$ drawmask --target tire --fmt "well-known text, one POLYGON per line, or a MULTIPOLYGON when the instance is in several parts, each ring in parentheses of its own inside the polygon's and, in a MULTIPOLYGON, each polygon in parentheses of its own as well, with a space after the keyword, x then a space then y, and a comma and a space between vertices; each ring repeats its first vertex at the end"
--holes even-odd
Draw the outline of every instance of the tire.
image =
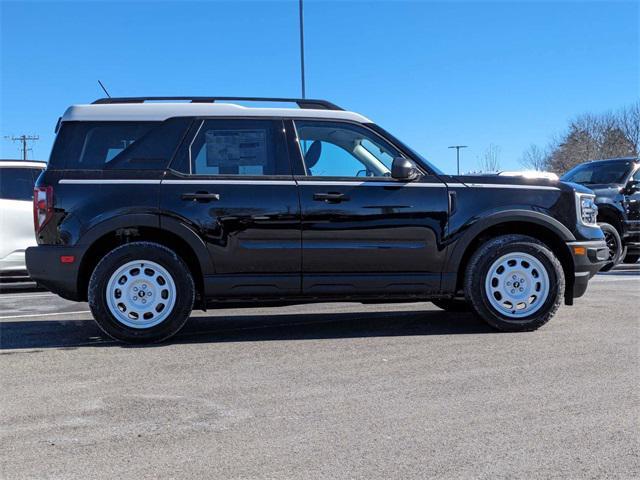
POLYGON ((467 312, 471 310, 470 306, 467 302, 463 300, 451 299, 437 299, 431 301, 434 305, 443 310, 449 312, 467 312))
POLYGON ((182 259, 167 247, 152 242, 133 242, 118 247, 107 254, 96 266, 90 278, 88 292, 89 306, 98 325, 109 336, 117 340, 128 343, 156 343, 167 339, 176 334, 183 326, 189 317, 193 307, 195 296, 195 287, 191 273, 182 259))
POLYGON ((628 254, 624 257, 624 261, 622 262, 629 264, 633 264, 637 262, 640 258, 640 254, 628 254))
POLYGON ((490 240, 480 246, 469 260, 465 273, 465 297, 477 315, 497 330, 512 332, 534 331, 549 321, 557 311, 564 297, 565 281, 563 269, 558 259, 545 244, 531 237, 520 235, 503 235, 490 240))
POLYGON ((609 261, 601 268, 600 272, 606 272, 610 270, 620 262, 623 255, 623 250, 621 238, 617 230, 611 224, 605 223, 598 223, 604 234, 609 250, 609 261))

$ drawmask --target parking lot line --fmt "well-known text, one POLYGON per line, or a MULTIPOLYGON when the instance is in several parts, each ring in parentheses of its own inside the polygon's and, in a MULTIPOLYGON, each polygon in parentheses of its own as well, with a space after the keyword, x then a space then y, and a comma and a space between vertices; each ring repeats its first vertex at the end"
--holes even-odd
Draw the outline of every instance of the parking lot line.
POLYGON ((71 312, 64 312, 46 313, 32 314, 20 315, 4 316, 0 316, 0 320, 9 319, 25 318, 38 317, 44 317, 58 315, 73 315, 77 314, 92 313, 89 311, 73 311, 71 312))
POLYGON ((45 292, 47 293, 33 294, 4 294, 0 295, 0 299, 15 298, 28 298, 47 297, 58 296, 54 294, 49 292, 45 292))

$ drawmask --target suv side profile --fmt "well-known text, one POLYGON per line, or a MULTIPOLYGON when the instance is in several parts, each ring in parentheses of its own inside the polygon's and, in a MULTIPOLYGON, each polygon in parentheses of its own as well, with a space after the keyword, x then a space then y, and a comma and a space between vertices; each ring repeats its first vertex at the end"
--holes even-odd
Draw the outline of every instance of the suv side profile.
POLYGON ((636 263, 640 258, 640 160, 636 157, 629 157, 585 162, 573 168, 562 176, 562 180, 582 184, 593 190, 596 196, 595 201, 598 208, 598 221, 601 225, 610 248, 610 256, 611 260, 607 267, 612 267, 621 260, 627 263, 636 263))
POLYGON ((597 224, 593 194, 583 186, 545 179, 446 175, 393 136, 363 116, 322 100, 198 97, 103 98, 90 105, 71 106, 62 117, 48 167, 38 179, 34 204, 38 246, 27 250, 27 265, 34 279, 65 298, 88 303, 102 331, 116 339, 134 343, 157 342, 172 336, 183 326, 195 306, 203 309, 223 304, 305 303, 331 301, 388 302, 431 301, 449 311, 468 307, 495 328, 506 331, 536 330, 553 316, 563 299, 566 305, 585 293, 589 279, 601 268, 608 254, 603 234, 597 224), (297 103, 299 108, 249 108, 232 102, 255 100, 297 103))

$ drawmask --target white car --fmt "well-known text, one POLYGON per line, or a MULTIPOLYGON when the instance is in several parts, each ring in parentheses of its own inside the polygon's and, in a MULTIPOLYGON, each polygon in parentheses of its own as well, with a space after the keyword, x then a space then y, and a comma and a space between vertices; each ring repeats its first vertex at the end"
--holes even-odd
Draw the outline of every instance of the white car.
POLYGON ((35 181, 46 166, 46 162, 13 160, 0 160, 0 279, 7 278, 24 277, 28 276, 25 263, 24 252, 27 247, 36 245, 33 216, 33 193, 35 181))

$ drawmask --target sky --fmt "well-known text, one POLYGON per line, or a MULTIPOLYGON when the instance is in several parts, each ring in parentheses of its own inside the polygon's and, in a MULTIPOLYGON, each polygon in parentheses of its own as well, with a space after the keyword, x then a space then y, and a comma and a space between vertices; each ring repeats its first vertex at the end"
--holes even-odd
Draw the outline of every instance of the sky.
MULTIPOLYGON (((640 2, 596 1, 448 1, 304 1, 307 98, 323 98, 366 116, 407 143, 447 173, 455 173, 455 151, 446 147, 459 143, 470 146, 462 152, 462 172, 478 170, 480 155, 492 144, 499 147, 501 169, 518 169, 522 153, 531 143, 542 145, 564 130, 571 119, 584 112, 600 113, 626 106, 640 97, 640 2)), ((19 145, 2 137, 23 134, 40 135, 29 158, 48 159, 57 120, 69 105, 90 102, 104 95, 96 80, 101 79, 112 96, 194 95, 211 96, 301 96, 297 0, 213 2, 4 1, 0 2, 0 158, 19 158, 19 145)))

